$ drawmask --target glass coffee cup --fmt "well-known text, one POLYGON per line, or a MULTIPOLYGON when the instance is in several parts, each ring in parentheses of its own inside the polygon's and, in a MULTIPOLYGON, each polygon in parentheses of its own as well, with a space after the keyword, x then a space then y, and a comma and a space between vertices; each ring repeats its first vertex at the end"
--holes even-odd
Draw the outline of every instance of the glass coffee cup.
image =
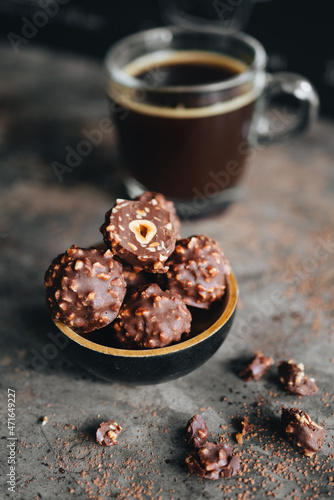
POLYGON ((124 183, 129 195, 133 198, 145 190, 161 192, 175 202, 179 215, 185 217, 200 216, 221 209, 239 197, 239 184, 245 169, 247 159, 254 148, 288 138, 306 129, 317 114, 318 98, 311 84, 303 77, 290 73, 267 74, 265 70, 267 55, 259 41, 243 33, 209 27, 194 30, 175 27, 161 27, 132 35, 115 44, 106 55, 107 91, 110 101, 111 116, 116 126, 124 183), (293 117, 280 116, 278 112, 269 114, 273 98, 285 96, 294 99, 298 105, 293 117))

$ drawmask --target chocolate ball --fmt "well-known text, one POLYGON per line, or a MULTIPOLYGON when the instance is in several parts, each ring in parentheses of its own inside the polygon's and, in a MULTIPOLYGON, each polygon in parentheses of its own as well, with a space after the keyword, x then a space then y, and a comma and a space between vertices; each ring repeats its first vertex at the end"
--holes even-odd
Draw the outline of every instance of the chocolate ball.
POLYGON ((126 290, 126 284, 123 276, 121 264, 115 261, 110 250, 103 252, 96 249, 83 249, 73 245, 65 252, 55 258, 45 274, 45 281, 47 302, 51 315, 54 320, 62 322, 78 333, 86 333, 106 326, 115 319, 120 309, 126 290))
POLYGON ((229 264, 217 243, 206 236, 202 235, 182 239, 177 241, 175 249, 173 253, 166 263, 169 267, 166 277, 166 284, 168 289, 174 293, 178 293, 186 304, 192 306, 200 308, 208 309, 213 302, 221 299, 225 292, 226 282, 226 277, 230 271, 229 264))
POLYGON ((156 284, 150 284, 131 292, 124 302, 118 316, 113 325, 115 336, 121 346, 128 348, 139 348, 150 349, 168 346, 173 342, 177 342, 181 340, 182 334, 190 332, 191 315, 188 309, 179 296, 168 291, 164 291, 156 284))
POLYGON ((145 270, 152 273, 163 273, 167 271, 166 261, 175 248, 176 236, 171 220, 171 216, 170 212, 162 208, 155 199, 148 201, 136 201, 124 200, 118 199, 116 205, 105 215, 105 222, 100 229, 104 237, 105 244, 110 248, 112 252, 131 265, 135 271, 145 270))

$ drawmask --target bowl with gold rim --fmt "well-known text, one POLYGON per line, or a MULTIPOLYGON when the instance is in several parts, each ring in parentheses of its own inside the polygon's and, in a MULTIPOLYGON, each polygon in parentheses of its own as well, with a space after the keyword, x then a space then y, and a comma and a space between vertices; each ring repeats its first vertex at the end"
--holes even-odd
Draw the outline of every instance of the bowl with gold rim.
POLYGON ((129 349, 120 349, 115 344, 110 326, 85 334, 78 334, 63 323, 55 321, 66 343, 66 351, 73 360, 90 373, 107 381, 138 385, 163 383, 184 376, 196 369, 211 358, 224 342, 231 328, 236 310, 238 295, 238 288, 236 279, 232 271, 227 277, 226 290, 223 298, 215 303, 207 310, 191 308, 192 318, 192 327, 189 337, 185 340, 162 348, 133 350, 129 349))

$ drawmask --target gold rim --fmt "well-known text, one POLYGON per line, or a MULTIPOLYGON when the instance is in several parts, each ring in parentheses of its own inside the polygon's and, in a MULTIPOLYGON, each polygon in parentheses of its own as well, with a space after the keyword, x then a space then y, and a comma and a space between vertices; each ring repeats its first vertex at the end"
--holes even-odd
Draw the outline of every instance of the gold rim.
POLYGON ((206 330, 193 338, 175 345, 162 348, 139 350, 118 349, 97 344, 84 338, 62 323, 54 320, 55 324, 65 335, 78 344, 86 348, 102 354, 107 354, 120 357, 145 357, 169 354, 186 349, 205 340, 211 336, 227 322, 232 315, 236 307, 238 298, 238 290, 236 278, 232 272, 231 272, 227 279, 227 285, 229 293, 228 301, 224 310, 220 317, 206 330))

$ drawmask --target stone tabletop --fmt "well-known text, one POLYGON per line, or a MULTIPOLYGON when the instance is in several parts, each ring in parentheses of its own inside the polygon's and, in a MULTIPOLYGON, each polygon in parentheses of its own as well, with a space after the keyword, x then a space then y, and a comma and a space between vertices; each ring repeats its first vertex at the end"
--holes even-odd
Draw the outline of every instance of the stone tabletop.
POLYGON ((106 213, 120 192, 120 183, 115 167, 114 140, 112 128, 81 154, 66 162, 67 153, 79 150, 82 141, 109 116, 103 89, 103 76, 99 62, 71 55, 40 49, 31 42, 15 54, 9 44, 0 45, 0 152, 1 162, 0 205, 1 347, 0 351, 1 387, 1 498, 30 499, 82 498, 193 499, 206 498, 261 499, 265 496, 281 499, 328 498, 334 491, 333 447, 334 295, 334 124, 321 119, 308 134, 289 143, 255 151, 243 183, 244 197, 226 211, 209 219, 183 223, 183 235, 204 233, 217 240, 232 264, 240 289, 240 299, 235 321, 227 340, 211 360, 194 372, 176 381, 153 386, 135 387, 108 383, 94 378, 69 359, 45 307, 43 276, 52 258, 72 244, 88 246, 101 239, 98 230, 106 213), (184 429, 186 423, 197 412, 206 420, 213 439, 229 442, 240 456, 242 467, 238 477, 214 481, 188 476, 183 464, 185 456, 184 429), (279 384, 275 366, 258 382, 245 382, 238 377, 239 370, 258 348, 277 361, 291 359, 304 363, 306 372, 314 377, 320 390, 315 395, 302 398, 287 394, 279 384), (281 405, 303 409, 318 423, 326 426, 326 438, 322 449, 312 458, 305 457, 287 442, 279 426, 281 405), (94 433, 99 422, 115 419, 123 428, 116 446, 106 449, 95 442, 94 433), (240 431, 240 419, 248 414, 252 428, 241 445, 236 442, 235 433, 240 431), (7 399, 14 390, 15 402, 9 429, 7 399), (10 477, 15 472, 15 493, 8 490, 10 477), (10 470, 9 457, 14 457, 15 470, 10 470))

